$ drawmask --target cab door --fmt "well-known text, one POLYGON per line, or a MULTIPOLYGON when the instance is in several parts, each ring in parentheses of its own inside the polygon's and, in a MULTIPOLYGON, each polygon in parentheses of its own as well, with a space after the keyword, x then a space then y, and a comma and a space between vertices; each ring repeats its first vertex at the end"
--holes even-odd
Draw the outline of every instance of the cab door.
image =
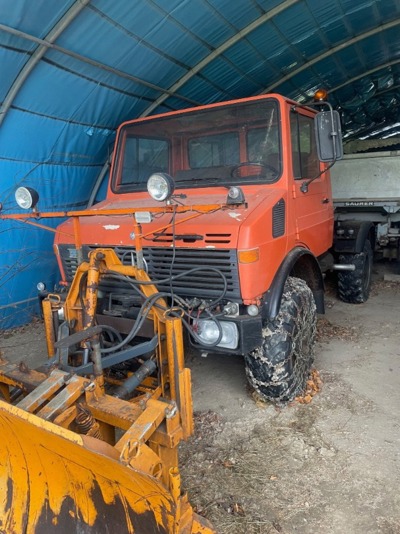
POLYGON ((333 205, 329 172, 325 172, 318 176, 324 168, 324 164, 319 161, 317 153, 313 113, 296 107, 290 113, 292 169, 292 186, 295 215, 296 241, 306 246, 317 256, 327 251, 332 244, 333 234, 333 205), (313 179, 304 192, 302 190, 302 184, 313 179))

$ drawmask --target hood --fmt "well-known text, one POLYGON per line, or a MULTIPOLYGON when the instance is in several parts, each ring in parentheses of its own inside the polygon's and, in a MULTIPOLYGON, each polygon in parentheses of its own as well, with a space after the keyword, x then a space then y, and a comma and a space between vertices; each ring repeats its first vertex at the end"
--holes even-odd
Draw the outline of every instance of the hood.
MULTIPOLYGON (((174 228, 176 246, 189 246, 199 248, 237 248, 239 229, 257 219, 284 194, 284 189, 273 187, 248 186, 242 187, 247 205, 234 206, 204 214, 197 213, 194 205, 225 204, 227 199, 227 189, 223 187, 205 189, 194 189, 181 190, 180 193, 186 194, 186 198, 177 198, 180 204, 194 207, 193 211, 177 214, 173 222, 171 213, 156 215, 151 222, 142 224, 142 232, 145 237, 144 246, 171 246, 173 239, 172 233, 174 228)), ((119 246, 132 246, 132 216, 99 216, 80 218, 81 240, 82 244, 119 246)), ((155 201, 145 192, 127 195, 116 195, 94 206, 94 210, 137 208, 162 208, 162 203, 155 201)), ((69 219, 60 226, 56 238, 56 244, 73 242, 72 221, 69 219)))

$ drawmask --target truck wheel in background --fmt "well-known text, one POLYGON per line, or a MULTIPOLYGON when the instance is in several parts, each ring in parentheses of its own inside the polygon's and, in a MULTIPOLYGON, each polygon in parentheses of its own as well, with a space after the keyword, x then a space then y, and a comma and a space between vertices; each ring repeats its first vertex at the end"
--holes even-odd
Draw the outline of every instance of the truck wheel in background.
POLYGON ((251 385, 264 399, 283 404, 289 402, 304 391, 314 358, 314 345, 316 329, 316 308, 312 292, 305 282, 299 278, 289 277, 286 281, 279 312, 275 320, 263 327, 263 344, 245 356, 246 370, 247 377, 251 385))
POLYGON ((368 300, 370 291, 373 256, 371 244, 368 239, 364 243, 363 252, 354 254, 343 254, 339 256, 339 263, 348 264, 355 264, 355 271, 338 271, 338 293, 341 300, 348 303, 363 303, 368 300))

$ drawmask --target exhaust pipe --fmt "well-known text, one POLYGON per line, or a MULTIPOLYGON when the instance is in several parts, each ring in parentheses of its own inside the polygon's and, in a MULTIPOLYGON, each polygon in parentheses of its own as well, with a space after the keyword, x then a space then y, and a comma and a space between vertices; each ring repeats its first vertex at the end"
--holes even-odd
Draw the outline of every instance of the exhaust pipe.
POLYGON ((332 269, 332 270, 341 271, 355 271, 356 267, 354 264, 333 264, 332 269))

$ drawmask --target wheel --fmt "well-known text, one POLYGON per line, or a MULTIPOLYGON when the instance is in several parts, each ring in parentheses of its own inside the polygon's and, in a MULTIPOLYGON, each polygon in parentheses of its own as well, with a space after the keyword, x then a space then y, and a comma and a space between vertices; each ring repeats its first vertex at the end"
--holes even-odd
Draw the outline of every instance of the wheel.
POLYGON ((348 303, 363 303, 368 300, 370 291, 373 256, 370 240, 366 240, 362 252, 355 254, 343 254, 339 256, 339 262, 343 264, 355 264, 355 271, 338 271, 338 293, 341 300, 348 303))
POLYGON ((263 325, 263 344, 245 356, 246 372, 248 380, 252 387, 264 398, 279 404, 284 404, 292 400, 304 391, 314 357, 314 345, 316 330, 316 308, 314 298, 310 289, 304 281, 290 276, 285 285, 279 313, 273 322, 263 325))

